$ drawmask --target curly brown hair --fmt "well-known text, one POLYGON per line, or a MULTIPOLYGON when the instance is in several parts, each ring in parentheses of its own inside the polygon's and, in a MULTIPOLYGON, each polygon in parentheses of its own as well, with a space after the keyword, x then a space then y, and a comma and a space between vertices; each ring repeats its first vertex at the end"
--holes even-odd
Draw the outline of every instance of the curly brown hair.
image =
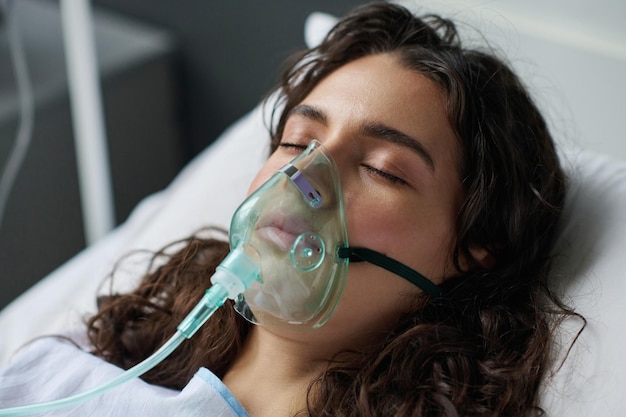
MULTIPOLYGON (((358 8, 339 21, 320 46, 297 55, 284 73, 275 110, 281 114, 271 132, 273 149, 278 145, 289 111, 301 102, 320 81, 342 65, 368 55, 386 53, 398 56, 400 64, 432 79, 445 95, 449 121, 457 136, 462 154, 461 178, 465 197, 456 222, 455 264, 458 273, 440 285, 446 296, 417 303, 413 310, 401 318, 384 340, 362 352, 345 352, 335 358, 310 386, 305 416, 523 416, 543 414, 538 399, 539 386, 551 362, 550 340, 559 318, 575 314, 547 289, 549 261, 566 191, 566 182, 546 123, 518 77, 495 53, 463 48, 453 22, 436 16, 416 17, 405 8, 387 3, 372 3, 358 8), (471 247, 488 249, 494 263, 486 267, 472 257, 471 247)), ((99 312, 87 322, 95 354, 126 369, 148 356, 169 337, 209 284, 209 278, 229 250, 225 234, 219 237, 191 237, 176 253, 158 252, 154 258, 155 265, 134 292, 99 298, 99 312)), ((149 382, 173 388, 182 388, 201 365, 222 377, 240 350, 250 326, 230 308, 219 309, 201 330, 155 369, 142 377, 149 382)))

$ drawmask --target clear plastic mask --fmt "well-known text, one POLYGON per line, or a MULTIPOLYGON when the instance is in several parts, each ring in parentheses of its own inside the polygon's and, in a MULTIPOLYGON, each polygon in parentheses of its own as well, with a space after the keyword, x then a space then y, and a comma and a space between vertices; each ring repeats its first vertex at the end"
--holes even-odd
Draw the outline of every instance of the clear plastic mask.
POLYGON ((258 252, 261 264, 260 278, 252 283, 236 300, 235 309, 250 322, 263 325, 305 329, 319 328, 329 319, 343 291, 347 275, 348 259, 337 256, 339 249, 348 246, 340 179, 337 168, 330 154, 316 141, 312 141, 304 152, 276 173, 265 183, 245 200, 233 216, 230 231, 230 244, 233 249, 242 244, 250 245, 258 252))

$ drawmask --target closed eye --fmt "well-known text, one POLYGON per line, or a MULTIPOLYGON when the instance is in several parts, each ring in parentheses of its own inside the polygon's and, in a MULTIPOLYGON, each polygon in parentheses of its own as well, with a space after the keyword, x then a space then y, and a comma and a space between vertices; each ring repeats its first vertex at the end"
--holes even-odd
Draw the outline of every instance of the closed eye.
POLYGON ((302 151, 306 149, 307 145, 305 145, 298 143, 284 142, 282 142, 278 144, 279 147, 284 148, 289 148, 302 150, 302 151))
POLYGON ((307 145, 300 144, 296 143, 285 142, 281 142, 280 144, 279 142, 279 147, 287 150, 291 150, 300 152, 304 151, 307 147, 307 145))
POLYGON ((408 183, 403 179, 397 176, 387 172, 378 169, 366 164, 362 164, 362 167, 368 172, 381 178, 394 184, 403 185, 408 185, 408 183))

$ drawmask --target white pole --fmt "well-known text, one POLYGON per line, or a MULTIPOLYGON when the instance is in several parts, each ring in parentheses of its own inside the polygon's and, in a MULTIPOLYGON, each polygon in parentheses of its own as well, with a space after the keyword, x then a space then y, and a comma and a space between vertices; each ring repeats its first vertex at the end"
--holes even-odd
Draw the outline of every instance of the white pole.
POLYGON ((112 229, 115 223, 113 196, 100 90, 92 24, 91 7, 88 0, 60 0, 60 5, 62 20, 74 134, 80 192, 86 243, 93 243, 112 229))

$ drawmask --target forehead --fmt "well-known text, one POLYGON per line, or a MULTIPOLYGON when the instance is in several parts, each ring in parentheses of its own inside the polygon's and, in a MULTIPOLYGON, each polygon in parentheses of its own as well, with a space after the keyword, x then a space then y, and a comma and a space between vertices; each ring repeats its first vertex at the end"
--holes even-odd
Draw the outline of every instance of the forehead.
POLYGON ((302 102, 320 108, 335 122, 350 125, 361 125, 369 123, 378 123, 391 127, 420 140, 436 158, 457 168, 460 167, 460 153, 459 144, 448 117, 444 93, 434 81, 420 73, 402 66, 396 56, 389 54, 380 54, 361 58, 344 65, 329 75, 318 84, 302 102))

